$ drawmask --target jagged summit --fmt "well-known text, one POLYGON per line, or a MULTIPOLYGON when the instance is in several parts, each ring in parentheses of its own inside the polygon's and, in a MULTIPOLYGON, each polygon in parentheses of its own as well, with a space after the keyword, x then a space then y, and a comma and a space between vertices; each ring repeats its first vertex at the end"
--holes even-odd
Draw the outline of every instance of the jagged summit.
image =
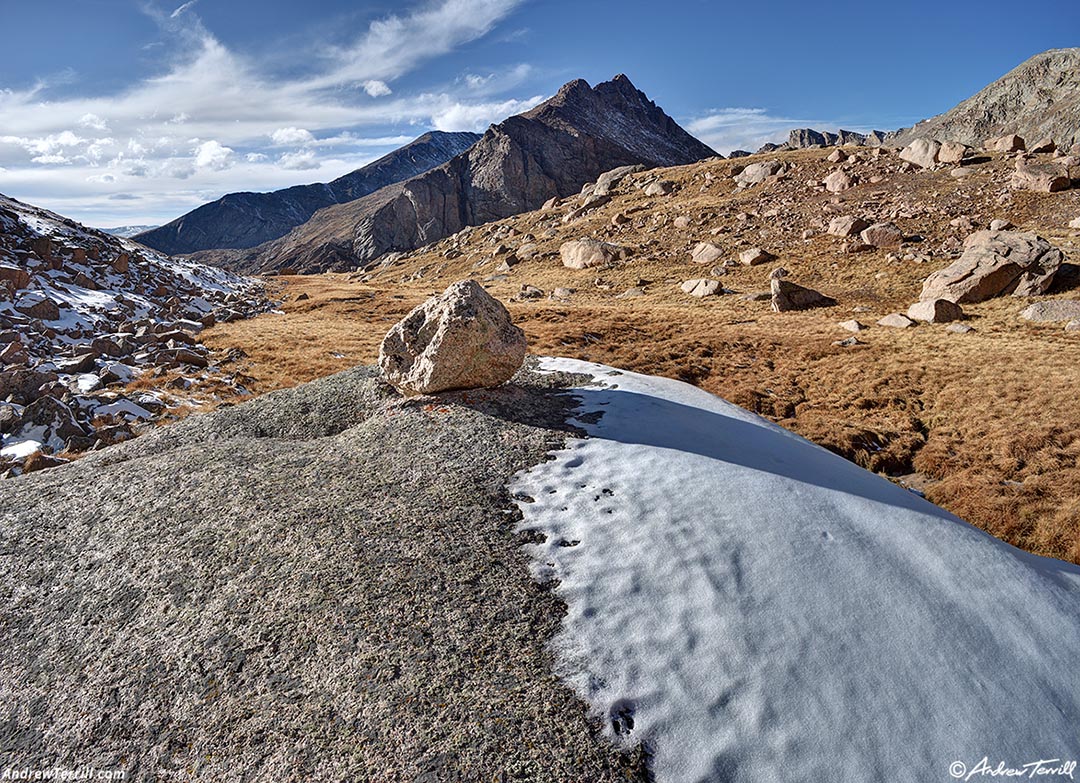
POLYGON ((387 185, 407 179, 445 162, 475 143, 481 137, 475 133, 433 131, 424 134, 408 144, 363 167, 330 182, 296 186, 268 193, 241 192, 228 194, 163 226, 137 235, 135 240, 164 253, 177 254, 224 248, 249 248, 282 236, 307 220, 318 210, 328 206, 361 198, 387 185))
POLYGON ((472 148, 444 164, 399 185, 391 186, 358 201, 325 209, 286 236, 223 262, 253 272, 278 270, 317 271, 352 269, 391 251, 410 250, 469 227, 539 208, 548 198, 569 196, 604 172, 622 166, 638 164, 650 167, 683 165, 716 155, 715 151, 690 135, 623 75, 593 87, 581 78, 567 83, 552 98, 526 112, 492 126, 472 148))
POLYGON ((1031 141, 1049 137, 1062 147, 1067 147, 1080 141, 1080 48, 1051 49, 1032 57, 952 109, 896 134, 895 142, 902 145, 918 137, 952 140, 971 145, 980 145, 988 138, 1015 133, 1031 141))

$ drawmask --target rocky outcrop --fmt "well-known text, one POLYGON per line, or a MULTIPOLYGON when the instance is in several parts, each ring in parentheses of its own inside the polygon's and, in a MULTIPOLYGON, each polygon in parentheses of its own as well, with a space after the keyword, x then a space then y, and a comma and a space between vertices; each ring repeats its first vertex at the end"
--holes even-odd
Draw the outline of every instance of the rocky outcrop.
POLYGON ((1031 296, 1045 293, 1049 288, 1063 260, 1062 252, 1034 233, 1002 231, 977 231, 964 241, 964 251, 960 258, 949 266, 930 275, 924 283, 920 301, 943 299, 959 304, 980 302, 1000 295, 1031 296))
POLYGON ((918 138, 931 138, 942 142, 949 140, 981 148, 986 140, 1014 133, 1029 139, 1051 139, 1062 149, 1080 141, 1080 48, 1052 50, 1036 55, 951 110, 896 133, 890 140, 890 145, 903 146, 918 138))
POLYGON ((473 280, 454 283, 439 296, 431 298, 413 310, 389 331, 380 346, 379 363, 388 382, 406 395, 432 394, 449 390, 496 387, 507 381, 520 369, 526 353, 525 333, 514 325, 506 308, 473 280))
POLYGON ((873 146, 879 145, 885 134, 880 131, 873 131, 869 134, 865 134, 841 129, 834 133, 826 131, 817 131, 809 128, 791 129, 785 148, 790 149, 804 149, 818 147, 827 147, 844 145, 873 146))
POLYGON ((355 269, 391 251, 407 251, 446 237, 463 229, 539 208, 550 199, 570 197, 604 173, 626 166, 676 166, 715 156, 715 152, 687 133, 622 75, 593 88, 581 79, 568 83, 550 101, 492 127, 470 150, 424 174, 351 203, 326 208, 286 236, 222 262, 247 271, 271 271, 287 267, 300 272, 355 269))
POLYGON ((438 166, 464 151, 480 138, 479 134, 464 132, 448 133, 433 130, 374 162, 330 182, 296 186, 268 193, 233 193, 200 207, 163 226, 135 235, 135 241, 170 255, 226 248, 240 249, 251 248, 282 236, 308 220, 319 210, 330 205, 350 202, 368 195, 388 185, 403 181, 438 166))

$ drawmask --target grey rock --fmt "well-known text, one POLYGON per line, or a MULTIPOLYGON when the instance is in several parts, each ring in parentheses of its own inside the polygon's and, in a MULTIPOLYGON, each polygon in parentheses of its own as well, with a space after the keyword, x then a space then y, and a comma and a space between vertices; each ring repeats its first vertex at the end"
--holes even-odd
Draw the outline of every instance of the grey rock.
POLYGON ((977 302, 1001 295, 1030 296, 1045 293, 1050 286, 1063 260, 1063 254, 1045 240, 1031 233, 1000 231, 977 231, 965 240, 963 253, 959 259, 949 266, 930 275, 924 282, 920 300, 946 299, 959 304, 977 302))
POLYGON ((934 324, 946 323, 962 319, 964 315, 962 308, 958 305, 946 299, 936 299, 917 302, 910 306, 907 312, 907 317, 914 321, 921 321, 934 324))
POLYGON ((1080 319, 1080 300, 1046 300, 1032 304, 1021 312, 1021 317, 1027 320, 1037 322, 1056 322, 1080 319))
POLYGON ((877 321, 877 325, 885 327, 900 328, 909 328, 915 326, 915 321, 900 313, 894 313, 886 316, 877 321))

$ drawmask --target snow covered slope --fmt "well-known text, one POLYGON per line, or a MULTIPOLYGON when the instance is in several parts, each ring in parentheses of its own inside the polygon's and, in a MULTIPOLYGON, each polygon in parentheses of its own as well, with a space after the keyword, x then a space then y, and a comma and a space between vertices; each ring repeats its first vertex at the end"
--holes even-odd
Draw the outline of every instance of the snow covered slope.
POLYGON ((533 545, 536 578, 559 580, 558 592, 570 609, 555 644, 560 673, 603 718, 611 735, 628 744, 645 741, 653 751, 657 781, 870 781, 945 780, 966 775, 983 759, 1013 767, 1042 759, 1076 759, 1080 750, 1080 568, 1023 553, 992 538, 907 491, 729 403, 682 383, 570 360, 547 360, 544 367, 588 374, 596 381, 575 391, 588 438, 573 440, 555 459, 516 476, 512 486, 524 515, 523 529, 543 531, 547 542, 533 545))

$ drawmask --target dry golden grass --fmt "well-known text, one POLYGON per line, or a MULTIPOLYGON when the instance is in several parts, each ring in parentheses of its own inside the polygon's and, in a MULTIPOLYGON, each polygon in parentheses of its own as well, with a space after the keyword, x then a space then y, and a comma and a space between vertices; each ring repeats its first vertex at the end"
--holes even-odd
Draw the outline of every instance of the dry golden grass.
MULTIPOLYGON (((1076 261, 1066 221, 1080 212, 1080 193, 1000 197, 1008 162, 995 159, 962 184, 943 173, 898 174, 894 160, 865 164, 864 179, 876 170, 886 179, 845 193, 843 200, 807 189, 806 183, 833 168, 819 151, 786 155, 797 167, 791 180, 746 193, 732 193, 727 160, 666 171, 681 189, 668 199, 649 199, 633 190, 595 213, 564 227, 560 212, 536 212, 476 230, 460 247, 462 256, 446 258, 447 243, 424 249, 360 283, 356 276, 332 275, 286 278, 284 313, 215 327, 204 338, 215 349, 243 348, 249 358, 238 365, 259 392, 301 383, 360 363, 374 362, 382 335, 410 308, 457 278, 490 276, 499 260, 493 254, 498 244, 516 245, 532 234, 542 255, 515 266, 507 278, 486 283, 526 331, 532 353, 580 358, 689 381, 767 417, 869 469, 895 476, 917 473, 930 499, 1007 541, 1035 553, 1080 562, 1080 337, 1055 325, 1032 325, 1017 317, 1027 301, 1009 298, 964 307, 976 332, 956 336, 935 325, 903 330, 874 327, 857 335, 865 345, 839 348, 833 341, 850 336, 835 325, 853 316, 867 324, 916 300, 924 276, 948 262, 938 248, 965 235, 948 221, 963 213, 983 224, 1002 216, 1052 239, 1076 261), (839 306, 802 313, 772 313, 767 304, 732 295, 699 300, 681 294, 676 286, 688 277, 710 277, 710 270, 689 262, 688 250, 701 240, 713 241, 732 253, 755 244, 779 254, 794 279, 837 297, 839 306), (909 233, 920 233, 933 258, 925 263, 888 258, 885 252, 843 254, 839 238, 820 235, 801 240, 803 229, 818 229, 835 213, 880 213, 881 205, 905 207, 895 221, 909 233), (587 234, 635 247, 630 263, 606 270, 567 271, 555 255, 561 242, 587 234), (559 286, 577 289, 568 301, 509 302, 524 282, 550 291, 559 286), (615 295, 644 282, 645 296, 618 300, 615 295), (636 222, 615 229, 610 217, 621 210, 636 222), (689 216, 690 226, 675 228, 677 216, 689 216), (741 221, 738 212, 758 213, 741 221)), ((767 288, 768 267, 737 269, 722 278, 725 286, 743 293, 767 288)), ((1080 281, 1066 273, 1054 295, 1080 298, 1080 281)))

